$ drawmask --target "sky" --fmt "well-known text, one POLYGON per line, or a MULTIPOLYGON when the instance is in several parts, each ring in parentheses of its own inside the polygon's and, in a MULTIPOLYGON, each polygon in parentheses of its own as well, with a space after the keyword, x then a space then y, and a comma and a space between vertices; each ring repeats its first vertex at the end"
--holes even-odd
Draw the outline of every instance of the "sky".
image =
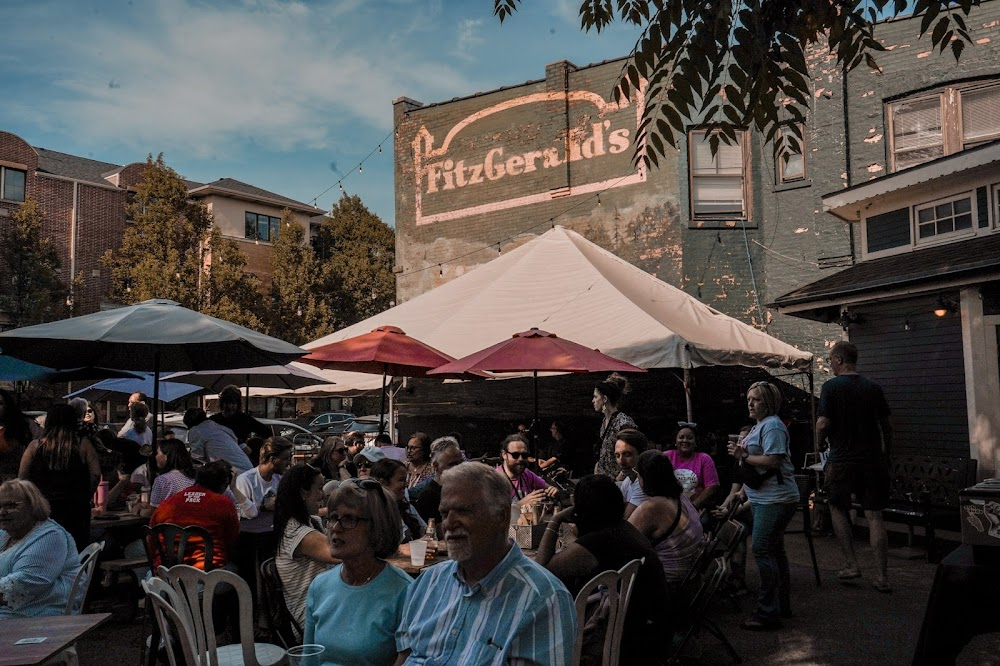
POLYGON ((526 0, 502 26, 493 14, 493 0, 322 0, 293 2, 274 0, 37 0, 3 3, 4 37, 0 42, 0 129, 16 134, 34 146, 123 165, 163 152, 166 162, 184 177, 201 183, 230 177, 329 211, 339 197, 338 181, 387 223, 394 224, 392 100, 404 96, 427 104, 544 78, 546 64, 564 59, 580 66, 629 54, 639 33, 635 27, 615 23, 600 34, 580 30, 579 0, 526 0))

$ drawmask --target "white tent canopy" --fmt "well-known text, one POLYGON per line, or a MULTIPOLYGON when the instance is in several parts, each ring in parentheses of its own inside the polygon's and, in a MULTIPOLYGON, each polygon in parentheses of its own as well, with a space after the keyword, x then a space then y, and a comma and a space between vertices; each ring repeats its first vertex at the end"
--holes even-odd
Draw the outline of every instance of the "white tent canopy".
MULTIPOLYGON (((714 365, 809 369, 813 356, 722 313, 592 243, 574 232, 557 225, 550 231, 445 284, 386 311, 303 346, 306 350, 364 333, 385 324, 401 327, 406 333, 459 359, 517 333, 535 326, 644 368, 690 368, 714 365)), ((336 390, 377 388, 381 378, 353 373, 316 371, 337 383, 336 390)))

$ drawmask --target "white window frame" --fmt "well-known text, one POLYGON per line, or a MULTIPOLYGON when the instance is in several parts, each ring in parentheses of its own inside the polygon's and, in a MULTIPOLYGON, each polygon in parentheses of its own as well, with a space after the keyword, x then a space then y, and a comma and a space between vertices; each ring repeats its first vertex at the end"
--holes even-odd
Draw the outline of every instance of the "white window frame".
POLYGON ((800 129, 801 138, 795 137, 788 125, 782 126, 781 133, 785 136, 782 148, 776 158, 777 185, 781 185, 801 183, 808 179, 808 172, 806 156, 806 132, 804 123, 795 123, 800 129), (785 155, 797 156, 801 159, 802 165, 801 175, 787 177, 785 173, 786 164, 785 155), (788 142, 788 137, 799 142, 799 148, 798 152, 793 152, 788 142))
MULTIPOLYGON (((688 182, 691 225, 697 227, 704 223, 726 224, 733 226, 740 220, 750 221, 751 201, 750 172, 751 173, 749 132, 745 130, 736 131, 741 153, 741 172, 739 176, 741 180, 742 206, 741 211, 696 212, 696 181, 700 179, 709 180, 735 177, 731 175, 695 175, 695 158, 694 153, 696 142, 703 143, 707 148, 709 139, 705 138, 709 132, 707 130, 696 129, 688 131, 688 182)), ((732 147, 720 140, 719 150, 732 147)), ((713 158, 713 162, 718 168, 718 152, 713 158)))
POLYGON ((911 236, 913 247, 919 247, 950 242, 956 239, 976 236, 978 222, 976 194, 974 189, 934 200, 925 202, 912 206, 911 213, 911 236), (970 225, 968 229, 955 230, 934 235, 921 239, 919 232, 920 226, 919 212, 923 210, 958 201, 968 199, 970 206, 970 225))
POLYGON ((0 200, 22 203, 27 199, 27 170, 5 165, 0 165, 0 200), (9 198, 5 190, 6 176, 7 171, 14 171, 22 174, 24 181, 22 198, 18 199, 9 198))

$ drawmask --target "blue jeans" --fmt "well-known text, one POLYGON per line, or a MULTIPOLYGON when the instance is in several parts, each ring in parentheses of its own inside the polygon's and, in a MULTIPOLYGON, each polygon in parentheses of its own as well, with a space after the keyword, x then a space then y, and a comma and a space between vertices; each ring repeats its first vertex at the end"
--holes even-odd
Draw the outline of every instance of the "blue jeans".
POLYGON ((761 583, 756 614, 761 619, 778 620, 781 610, 790 611, 790 581, 789 566, 784 544, 784 532, 796 510, 798 502, 780 504, 764 504, 752 503, 753 517, 752 542, 752 553, 759 570, 761 583))

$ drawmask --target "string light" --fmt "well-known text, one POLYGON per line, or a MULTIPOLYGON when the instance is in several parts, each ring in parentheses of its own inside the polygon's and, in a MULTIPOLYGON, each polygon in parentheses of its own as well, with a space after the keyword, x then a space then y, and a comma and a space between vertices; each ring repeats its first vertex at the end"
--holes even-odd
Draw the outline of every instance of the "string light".
POLYGON ((597 202, 598 206, 602 206, 601 197, 600 199, 600 195, 598 192, 597 198, 597 202))
POLYGON ((359 174, 363 172, 363 168, 362 164, 359 164, 358 167, 358 172, 359 174))

